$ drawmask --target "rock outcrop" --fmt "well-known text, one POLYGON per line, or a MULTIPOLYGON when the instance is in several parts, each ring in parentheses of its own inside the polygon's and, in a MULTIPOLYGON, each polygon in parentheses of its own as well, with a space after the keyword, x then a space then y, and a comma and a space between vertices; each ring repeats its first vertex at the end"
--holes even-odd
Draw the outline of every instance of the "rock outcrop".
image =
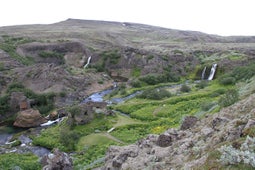
POLYGON ((13 112, 17 112, 21 110, 25 110, 30 108, 30 103, 26 96, 25 96, 23 92, 12 92, 10 98, 10 110, 13 112))
POLYGON ((172 169, 204 169, 204 164, 210 164, 206 167, 219 167, 220 163, 218 159, 212 160, 209 156, 211 152, 215 152, 221 146, 227 143, 235 147, 239 147, 241 138, 248 135, 254 135, 255 123, 255 102, 254 104, 255 96, 253 93, 250 97, 220 111, 220 112, 213 115, 209 115, 199 121, 197 117, 186 117, 181 126, 180 129, 176 129, 172 128, 160 135, 148 135, 148 137, 140 140, 135 144, 127 146, 111 146, 108 150, 105 160, 105 165, 100 169, 105 170, 116 170, 139 169, 155 169, 159 170, 172 169))
POLYGON ((28 128, 32 127, 36 127, 43 123, 48 122, 46 121, 48 120, 41 116, 41 115, 39 111, 34 109, 26 109, 28 110, 21 111, 17 113, 17 116, 15 121, 13 125, 17 127, 28 128))
POLYGON ((54 152, 44 156, 41 160, 41 163, 43 167, 43 170, 73 170, 73 164, 72 160, 68 154, 63 152, 61 152, 57 149, 56 149, 53 151, 54 152))
POLYGON ((75 113, 71 113, 73 114, 69 116, 69 120, 72 120, 74 124, 84 124, 88 123, 92 120, 93 120, 95 113, 100 114, 105 114, 105 115, 109 114, 109 113, 106 108, 107 104, 106 102, 93 102, 89 101, 91 102, 84 103, 77 106, 77 112, 75 113))

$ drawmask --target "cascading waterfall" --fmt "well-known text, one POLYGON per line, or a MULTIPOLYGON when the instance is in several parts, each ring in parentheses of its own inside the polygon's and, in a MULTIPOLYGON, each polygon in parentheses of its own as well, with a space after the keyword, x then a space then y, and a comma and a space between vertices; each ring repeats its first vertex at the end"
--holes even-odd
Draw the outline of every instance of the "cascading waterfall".
POLYGON ((203 68, 201 79, 204 80, 205 76, 206 68, 205 66, 204 69, 203 68))
POLYGON ((91 56, 89 56, 89 57, 86 64, 84 65, 84 69, 89 65, 91 60, 91 56))
POLYGON ((213 64, 211 69, 210 74, 208 78, 208 80, 212 80, 214 77, 217 65, 218 64, 213 64))

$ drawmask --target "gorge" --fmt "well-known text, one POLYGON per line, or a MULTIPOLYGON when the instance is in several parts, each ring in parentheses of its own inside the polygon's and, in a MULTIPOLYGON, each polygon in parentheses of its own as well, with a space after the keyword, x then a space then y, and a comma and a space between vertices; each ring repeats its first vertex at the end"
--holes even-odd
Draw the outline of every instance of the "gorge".
MULTIPOLYGON (((244 37, 240 36, 226 37, 205 34, 200 32, 169 29, 141 24, 69 19, 61 22, 47 25, 29 25, 6 27, 0 27, 0 169, 39 169, 63 163, 70 169, 162 169, 170 168, 175 169, 254 169, 252 160, 235 162, 233 155, 229 155, 223 150, 230 148, 240 154, 244 145, 248 141, 253 141, 254 135, 254 127, 255 57, 255 38, 251 36, 244 37), (39 163, 38 159, 45 160, 39 163)), ((254 150, 250 148, 249 152, 254 154, 254 150)))

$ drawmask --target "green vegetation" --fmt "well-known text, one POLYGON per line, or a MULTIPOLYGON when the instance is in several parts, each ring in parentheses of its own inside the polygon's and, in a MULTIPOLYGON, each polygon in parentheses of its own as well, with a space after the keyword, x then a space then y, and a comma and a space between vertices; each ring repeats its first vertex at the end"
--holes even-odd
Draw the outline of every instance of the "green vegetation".
POLYGON ((0 62, 0 71, 1 71, 5 70, 4 63, 0 62))
POLYGON ((219 100, 219 104, 221 107, 225 107, 229 106, 233 104, 237 101, 238 101, 238 96, 239 96, 237 91, 234 89, 230 89, 232 90, 228 90, 219 100))
POLYGON ((117 64, 118 64, 119 61, 121 57, 121 55, 118 50, 113 50, 109 51, 105 51, 100 54, 101 59, 100 60, 100 61, 95 64, 91 66, 88 67, 92 67, 95 68, 97 72, 102 72, 107 71, 106 66, 111 67, 109 66, 113 66, 117 64))
POLYGON ((139 95, 138 97, 140 98, 147 99, 160 100, 164 98, 168 98, 171 97, 171 93, 168 91, 164 89, 160 88, 158 89, 150 89, 146 90, 139 95))
POLYGON ((39 110, 41 114, 45 115, 50 111, 54 109, 54 105, 53 102, 55 95, 54 93, 41 94, 37 94, 35 93, 31 90, 26 88, 20 83, 16 82, 9 85, 7 89, 7 94, 3 96, 0 97, 0 101, 1 105, 0 106, 0 114, 3 114, 9 111, 10 108, 9 103, 9 99, 11 95, 12 92, 23 92, 26 97, 30 99, 34 99, 35 100, 35 104, 31 107, 38 109, 39 110))
POLYGON ((64 64, 65 62, 64 55, 65 54, 54 51, 40 51, 38 55, 43 58, 55 58, 59 60, 59 64, 64 64))
POLYGON ((20 56, 20 55, 16 53, 16 49, 18 46, 19 45, 31 42, 33 42, 33 40, 27 38, 19 37, 11 37, 7 35, 3 36, 4 42, 2 43, 0 43, 0 49, 1 49, 8 53, 11 57, 15 59, 19 62, 25 65, 30 65, 34 63, 34 62, 33 58, 29 57, 25 56, 27 57, 20 56))
POLYGON ((42 169, 41 165, 38 160, 38 157, 34 155, 30 154, 19 154, 10 153, 6 154, 0 154, 0 169, 6 170, 9 169, 13 169, 30 170, 38 170, 42 169))
POLYGON ((254 76, 255 76, 255 64, 253 63, 247 66, 242 66, 236 67, 231 71, 230 72, 223 75, 219 78, 219 82, 224 85, 235 84, 235 82, 239 81, 243 81, 248 80, 254 76))
POLYGON ((141 69, 137 67, 136 67, 132 70, 131 75, 133 77, 139 77, 141 74, 141 69))
POLYGON ((180 89, 181 92, 186 93, 191 91, 191 89, 188 85, 184 84, 183 84, 180 89))
POLYGON ((176 82, 180 81, 180 77, 179 77, 176 75, 172 73, 172 74, 165 73, 165 74, 156 75, 150 74, 147 75, 140 78, 138 79, 141 81, 147 84, 148 85, 155 85, 160 83, 175 82, 176 82))
POLYGON ((4 96, 0 96, 0 114, 5 114, 10 108, 9 103, 8 105, 9 97, 10 96, 6 95, 4 96))

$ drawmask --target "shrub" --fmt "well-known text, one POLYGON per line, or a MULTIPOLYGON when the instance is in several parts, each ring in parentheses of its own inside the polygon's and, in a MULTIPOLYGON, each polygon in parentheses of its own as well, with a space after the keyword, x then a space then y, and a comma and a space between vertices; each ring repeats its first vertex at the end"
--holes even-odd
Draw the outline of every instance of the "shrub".
POLYGON ((138 95, 138 98, 151 99, 155 100, 159 100, 165 98, 171 97, 171 93, 168 91, 164 89, 152 89, 154 90, 148 89, 150 90, 145 90, 142 94, 138 95))
POLYGON ((225 93, 227 91, 224 89, 218 89, 214 91, 210 96, 211 97, 216 97, 221 95, 225 93))
POLYGON ((236 81, 234 77, 224 77, 219 80, 220 84, 225 85, 234 85, 236 81))
POLYGON ((135 77, 139 77, 141 74, 141 69, 136 67, 136 68, 133 69, 131 73, 132 76, 135 77))
POLYGON ((236 149, 231 146, 225 146, 227 145, 222 146, 219 150, 221 153, 220 161, 224 164, 229 165, 227 164, 231 164, 233 165, 242 163, 252 165, 250 166, 255 167, 255 145, 255 138, 252 138, 248 136, 247 137, 245 141, 241 146, 240 149, 236 149))
POLYGON ((191 90, 191 89, 188 85, 184 84, 183 84, 180 89, 181 92, 190 92, 191 90))
POLYGON ((78 140, 79 138, 79 134, 76 132, 66 128, 62 128, 60 132, 60 143, 64 145, 62 146, 65 146, 66 149, 64 150, 69 151, 74 151, 78 140))
POLYGON ((196 85, 197 88, 202 89, 206 87, 207 85, 208 87, 208 82, 203 80, 201 81, 197 84, 196 85))
POLYGON ((64 54, 58 52, 52 51, 40 51, 38 55, 43 58, 56 58, 60 60, 60 64, 64 64, 65 62, 64 58, 64 54))
POLYGON ((146 83, 146 84, 151 85, 155 85, 161 83, 172 82, 176 82, 180 80, 180 77, 175 74, 171 73, 172 74, 166 73, 165 74, 159 75, 154 75, 150 74, 146 76, 140 78, 139 80, 146 83))
POLYGON ((9 97, 8 95, 4 95, 6 96, 1 96, 0 99, 0 114, 5 114, 10 108, 9 103, 8 105, 9 97))
POLYGON ((15 82, 15 83, 10 84, 7 89, 7 93, 9 93, 15 91, 23 90, 25 88, 24 85, 19 82, 15 82))
POLYGON ((136 81, 132 81, 131 84, 132 87, 137 88, 142 87, 142 82, 138 80, 134 80, 136 81))
POLYGON ((230 89, 232 90, 228 90, 219 100, 219 104, 221 107, 225 107, 229 106, 233 104, 237 101, 238 101, 238 96, 239 98, 238 92, 234 89, 230 89))
POLYGON ((201 108, 203 111, 207 111, 212 108, 215 104, 216 103, 210 102, 204 102, 201 104, 201 108))

